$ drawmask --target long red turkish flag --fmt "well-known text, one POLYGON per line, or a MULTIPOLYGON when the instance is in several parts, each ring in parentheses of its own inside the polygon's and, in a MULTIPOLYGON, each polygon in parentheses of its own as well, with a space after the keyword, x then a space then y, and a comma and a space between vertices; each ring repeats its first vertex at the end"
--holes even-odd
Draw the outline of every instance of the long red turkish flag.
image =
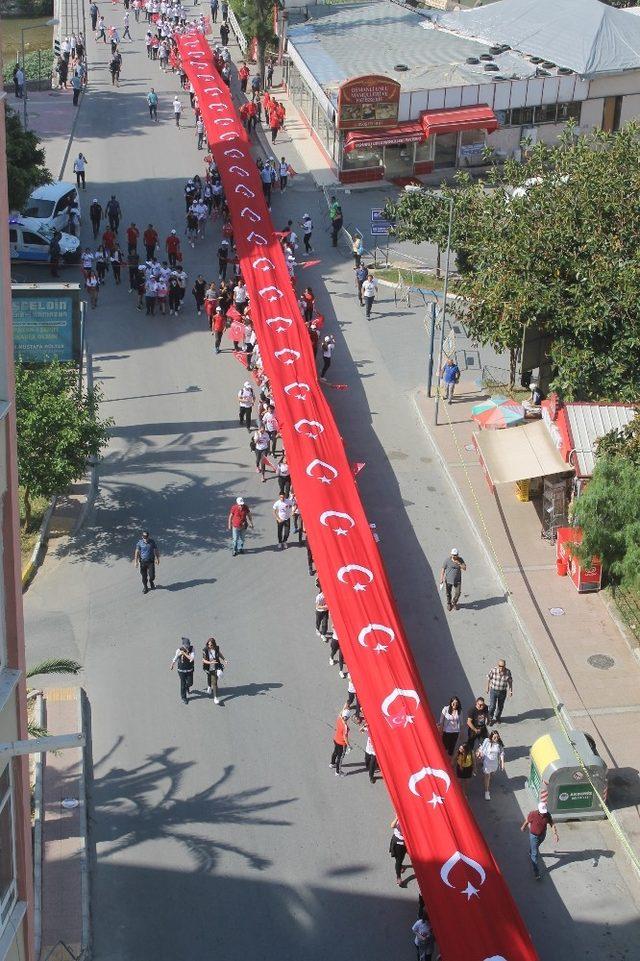
POLYGON ((499 869, 456 782, 434 721, 397 611, 378 548, 374 541, 336 423, 319 383, 309 336, 302 320, 279 243, 273 227, 247 137, 225 85, 214 66, 211 52, 202 35, 191 34, 177 38, 186 73, 194 86, 231 215, 242 274, 250 294, 251 312, 265 369, 273 389, 295 491, 305 523, 321 582, 376 750, 376 754, 400 822, 421 891, 444 959, 455 961, 535 961, 536 952, 499 869))

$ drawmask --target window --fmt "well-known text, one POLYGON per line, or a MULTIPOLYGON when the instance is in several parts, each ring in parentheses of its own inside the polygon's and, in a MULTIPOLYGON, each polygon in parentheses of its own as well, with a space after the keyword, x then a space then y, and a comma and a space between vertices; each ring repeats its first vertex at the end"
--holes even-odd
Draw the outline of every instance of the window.
POLYGON ((54 206, 54 201, 43 199, 37 199, 30 197, 27 202, 23 214, 26 216, 34 217, 40 219, 47 219, 53 214, 54 206))
POLYGON ((556 123, 557 106, 554 102, 553 104, 542 105, 535 108, 535 124, 556 123))
POLYGON ((45 238, 33 233, 28 231, 23 231, 23 242, 27 244, 43 246, 48 246, 48 242, 45 238))
POLYGON ((565 122, 569 120, 574 120, 579 122, 581 113, 581 101, 574 102, 562 103, 558 104, 557 117, 557 122, 565 122))
POLYGON ((68 192, 61 197, 58 202, 56 206, 56 215, 66 210, 70 203, 74 202, 76 198, 76 192, 75 188, 68 192))
POLYGON ((16 902, 17 892, 15 876, 12 795, 11 773, 9 763, 0 775, 0 932, 3 928, 16 902))
POLYGON ((608 133, 613 133, 619 130, 623 96, 604 97, 602 130, 608 133))
POLYGON ((9 234, 10 238, 10 243, 17 243, 17 232, 15 228, 10 228, 9 234))
POLYGON ((534 115, 534 111, 533 107, 525 107, 521 108, 514 108, 511 112, 511 126, 529 126, 533 124, 534 115))

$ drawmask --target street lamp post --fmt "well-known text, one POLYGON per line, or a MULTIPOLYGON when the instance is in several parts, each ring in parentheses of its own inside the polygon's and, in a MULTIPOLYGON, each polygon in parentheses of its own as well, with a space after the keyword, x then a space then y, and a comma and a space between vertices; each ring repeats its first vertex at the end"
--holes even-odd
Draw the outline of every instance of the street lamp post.
POLYGON ((447 240, 447 248, 444 283, 439 346, 438 361, 438 365, 436 373, 437 381, 434 411, 434 426, 438 425, 438 419, 440 392, 440 374, 442 366, 444 339, 444 334, 450 266, 451 240, 453 217, 453 197, 449 197, 449 216, 447 240))
MULTIPOLYGON (((21 28, 22 69, 24 76, 23 107, 23 127, 26 132, 27 128, 27 111, 28 85, 26 72, 25 53, 25 42, 24 35, 26 31, 40 28, 42 24, 35 24, 21 28)), ((60 22, 58 18, 51 18, 46 22, 45 26, 57 26, 60 22)))

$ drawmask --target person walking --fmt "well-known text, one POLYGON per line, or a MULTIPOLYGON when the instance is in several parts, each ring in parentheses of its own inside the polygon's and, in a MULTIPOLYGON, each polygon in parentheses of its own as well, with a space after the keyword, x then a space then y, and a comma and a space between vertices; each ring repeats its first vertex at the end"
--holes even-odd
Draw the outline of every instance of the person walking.
POLYGON ((449 703, 442 708, 440 718, 437 725, 440 732, 445 749, 450 757, 453 756, 456 744, 460 734, 461 718, 462 711, 460 699, 454 695, 449 703))
POLYGON ((504 745, 497 730, 490 733, 489 737, 484 740, 477 752, 477 758, 482 761, 484 779, 485 795, 484 793, 485 800, 490 800, 490 787, 491 775, 500 769, 503 773, 505 769, 504 760, 504 745))
POLYGON ((82 151, 74 161, 73 166, 73 171, 76 175, 76 182, 78 188, 86 189, 86 184, 85 180, 86 172, 86 167, 88 162, 82 151))
MULTIPOLYGON (((347 674, 342 653, 340 647, 338 636, 334 628, 332 631, 330 639, 330 648, 329 665, 334 666, 337 657, 339 669, 339 674, 342 679, 346 678, 347 674)), ((313 573, 310 566, 310 574, 313 573)))
POLYGON ((129 293, 132 293, 137 290, 138 284, 138 277, 140 261, 140 257, 136 248, 128 253, 129 288, 129 293))
POLYGON ((279 496, 278 500, 273 504, 273 513, 276 520, 277 528, 277 537, 280 550, 286 549, 290 531, 291 518, 293 511, 293 500, 282 492, 279 496))
POLYGON ((363 241, 361 235, 355 235, 352 246, 352 251, 354 260, 354 264, 356 269, 360 267, 363 254, 363 241))
POLYGON ((89 297, 89 301, 92 309, 97 308, 100 282, 97 276, 93 270, 91 270, 85 280, 85 286, 89 297))
POLYGON ((318 592, 315 598, 315 630, 317 635, 328 642, 329 629, 328 625, 329 619, 329 608, 319 582, 317 580, 318 592))
POLYGON ((79 98, 80 94, 82 90, 82 77, 75 73, 74 74, 71 80, 71 86, 73 93, 73 97, 72 106, 78 106, 79 98))
POLYGON ((533 868, 534 877, 537 881, 541 879, 539 867, 539 848, 545 839, 548 827, 552 827, 555 843, 559 843, 558 831, 548 810, 546 802, 539 802, 536 810, 529 812, 521 826, 520 831, 528 830, 530 851, 529 855, 533 868))
POLYGON ((269 450, 270 440, 269 435, 262 425, 259 425, 253 435, 251 442, 251 448, 255 455, 256 465, 256 473, 261 473, 263 484, 266 480, 265 474, 266 466, 265 460, 269 450))
POLYGON ((448 404, 452 404, 455 388, 460 378, 460 370, 458 366, 452 358, 447 358, 444 366, 441 372, 445 396, 448 404))
POLYGON ((206 282, 202 274, 199 274, 193 284, 192 291, 196 305, 197 315, 200 316, 202 312, 207 287, 206 282))
POLYGON ((232 552, 233 556, 244 553, 244 543, 245 533, 248 527, 254 529, 252 514, 249 508, 242 497, 237 497, 229 512, 227 524, 227 529, 231 531, 232 539, 232 552))
POLYGON ((482 744, 489 735, 487 726, 488 716, 488 709, 483 697, 478 697, 475 702, 474 706, 468 710, 466 725, 467 744, 471 750, 478 739, 482 744))
POLYGON ((369 273, 367 277, 361 285, 361 295, 364 302, 366 319, 370 320, 372 309, 377 293, 378 287, 377 282, 374 278, 373 274, 369 273))
POLYGON ((97 27, 97 23, 99 11, 99 9, 96 3, 92 2, 90 5, 89 9, 91 20, 91 30, 95 33, 97 27))
POLYGON ((214 335, 214 349, 216 354, 221 353, 221 342, 224 331, 226 327, 226 322, 220 306, 216 306, 212 321, 212 332, 214 335))
POLYGON ((150 119, 158 121, 157 111, 158 105, 158 97, 153 86, 150 91, 147 95, 147 102, 149 110, 150 119))
POLYGON ((338 236, 343 226, 343 214, 341 206, 335 196, 332 196, 329 208, 329 214, 331 223, 332 241, 332 246, 337 247, 338 236))
POLYGON ((313 223, 309 214, 305 213, 300 224, 303 231, 303 241, 306 254, 313 253, 313 249, 311 245, 311 239, 313 228, 313 223))
POLYGON ((344 776, 341 767, 342 761, 346 752, 351 750, 349 739, 349 722, 350 712, 347 710, 342 710, 338 716, 336 721, 333 738, 333 750, 330 761, 330 765, 334 770, 335 776, 344 776))
POLYGON ((202 663, 203 669, 207 677, 207 686, 206 693, 210 695, 213 693, 213 701, 216 705, 220 703, 218 695, 219 691, 218 684, 218 680, 228 663, 221 650, 215 638, 211 637, 207 641, 202 652, 202 663))
POLYGON ((323 363, 320 375, 320 380, 326 380, 326 375, 331 365, 332 357, 335 347, 335 340, 332 335, 326 335, 322 344, 322 349, 323 363))
POLYGON ((175 268, 177 264, 177 259, 180 252, 180 240, 175 229, 172 229, 170 233, 165 240, 165 247, 168 259, 168 263, 171 268, 175 268))
POLYGON ((276 467, 276 476, 280 492, 284 493, 285 497, 290 497, 291 483, 290 470, 286 460, 284 450, 276 467))
POLYGON ((149 272, 146 277, 145 284, 145 300, 146 316, 154 316, 157 296, 158 284, 153 275, 149 272))
POLYGON ((367 280, 369 273, 367 267, 361 263, 360 265, 354 268, 355 274, 355 279, 358 297, 360 306, 364 306, 362 287, 363 283, 367 280))
POLYGON ((194 663, 195 655, 191 644, 188 638, 183 637, 181 645, 176 651, 170 666, 171 671, 177 666, 177 670, 180 682, 180 693, 183 703, 187 704, 189 691, 193 685, 194 663))
POLYGON ((417 961, 431 961, 435 944, 435 940, 431 926, 423 911, 412 927, 411 930, 414 936, 414 942, 416 949, 417 961))
POLYGON ((128 11, 124 13, 123 20, 123 35, 122 37, 123 41, 126 39, 133 43, 133 39, 130 33, 130 24, 129 15, 128 11))
POLYGON ((459 745, 457 751, 455 761, 455 772, 461 786, 464 795, 467 796, 468 781, 472 776, 474 772, 474 763, 472 750, 466 742, 459 745))
POLYGON ((94 198, 89 209, 89 214, 93 232, 94 240, 98 237, 103 216, 103 210, 97 198, 94 198))
POLYGON ((155 254, 155 250, 158 242, 158 236, 157 232, 151 223, 149 223, 143 234, 143 242, 145 247, 147 259, 152 260, 155 254))
POLYGON ((360 730, 367 733, 367 741, 365 746, 364 759, 365 769, 367 772, 371 784, 375 784, 375 775, 377 768, 377 763, 375 749, 366 721, 360 730))
POLYGON ((49 251, 50 273, 55 278, 59 277, 58 269, 60 260, 61 252, 60 243, 61 235, 59 231, 55 230, 49 244, 49 251))
POLYGON ((141 538, 136 544, 133 558, 134 564, 140 570, 143 586, 143 594, 147 594, 150 589, 155 591, 155 581, 156 573, 155 568, 160 562, 160 554, 156 543, 147 530, 143 530, 141 538))
POLYGON ((176 96, 173 101, 173 110, 175 122, 176 127, 180 128, 180 120, 182 109, 182 105, 180 99, 176 96))
POLYGON ((118 243, 117 242, 114 249, 111 253, 110 258, 111 267, 113 274, 115 284, 120 286, 121 280, 121 269, 124 259, 122 252, 118 243))
POLYGON ((500 723, 507 694, 511 698, 513 694, 513 681, 511 672, 506 666, 505 659, 500 659, 495 667, 490 670, 487 676, 487 687, 486 692, 489 697, 489 725, 500 723))
POLYGON ((131 222, 126 231, 127 243, 127 253, 129 257, 133 253, 137 252, 137 246, 140 233, 135 222, 131 222))
POLYGON ((252 409, 256 399, 254 390, 249 380, 245 382, 238 392, 239 414, 239 422, 240 426, 245 426, 250 433, 251 431, 252 409))
POLYGON ((404 859, 406 855, 406 846, 403 833, 398 819, 396 816, 391 823, 392 833, 389 849, 391 857, 395 860, 395 865, 396 882, 399 886, 403 887, 402 875, 406 868, 404 865, 404 859))
POLYGON ((211 20, 214 25, 217 21, 219 3, 219 0, 211 0, 210 6, 211 12, 211 20))
POLYGON ((440 577, 440 586, 444 584, 446 593, 448 611, 454 610, 458 610, 458 601, 460 596, 462 579, 462 571, 466 571, 466 565, 457 548, 453 547, 451 550, 450 555, 443 564, 440 577))
POLYGON ((117 234, 122 214, 120 205, 115 195, 111 195, 105 209, 105 213, 112 231, 117 234))

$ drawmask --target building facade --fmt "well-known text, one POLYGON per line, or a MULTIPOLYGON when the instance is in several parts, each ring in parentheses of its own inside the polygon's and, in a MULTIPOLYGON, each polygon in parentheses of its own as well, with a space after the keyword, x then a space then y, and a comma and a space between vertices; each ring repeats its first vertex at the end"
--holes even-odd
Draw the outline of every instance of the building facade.
POLYGON ((599 59, 596 55, 602 44, 599 16, 628 21, 640 33, 640 18, 605 6, 597 0, 539 0, 539 29, 527 20, 530 5, 524 0, 503 0, 475 11, 429 15, 391 1, 313 8, 310 21, 289 28, 284 81, 332 169, 343 183, 406 178, 439 170, 474 167, 520 155, 522 141, 554 143, 571 120, 581 132, 596 128, 612 131, 640 114, 640 56, 617 67, 619 51, 607 48, 599 59), (575 14, 578 3, 584 16, 569 20, 575 50, 560 46, 556 34, 570 28, 564 22, 555 27, 547 7, 575 14), (377 119, 379 81, 384 78, 398 85, 395 113, 387 109, 385 118, 377 119), (355 121, 341 109, 345 90, 359 82, 366 108, 355 121))

